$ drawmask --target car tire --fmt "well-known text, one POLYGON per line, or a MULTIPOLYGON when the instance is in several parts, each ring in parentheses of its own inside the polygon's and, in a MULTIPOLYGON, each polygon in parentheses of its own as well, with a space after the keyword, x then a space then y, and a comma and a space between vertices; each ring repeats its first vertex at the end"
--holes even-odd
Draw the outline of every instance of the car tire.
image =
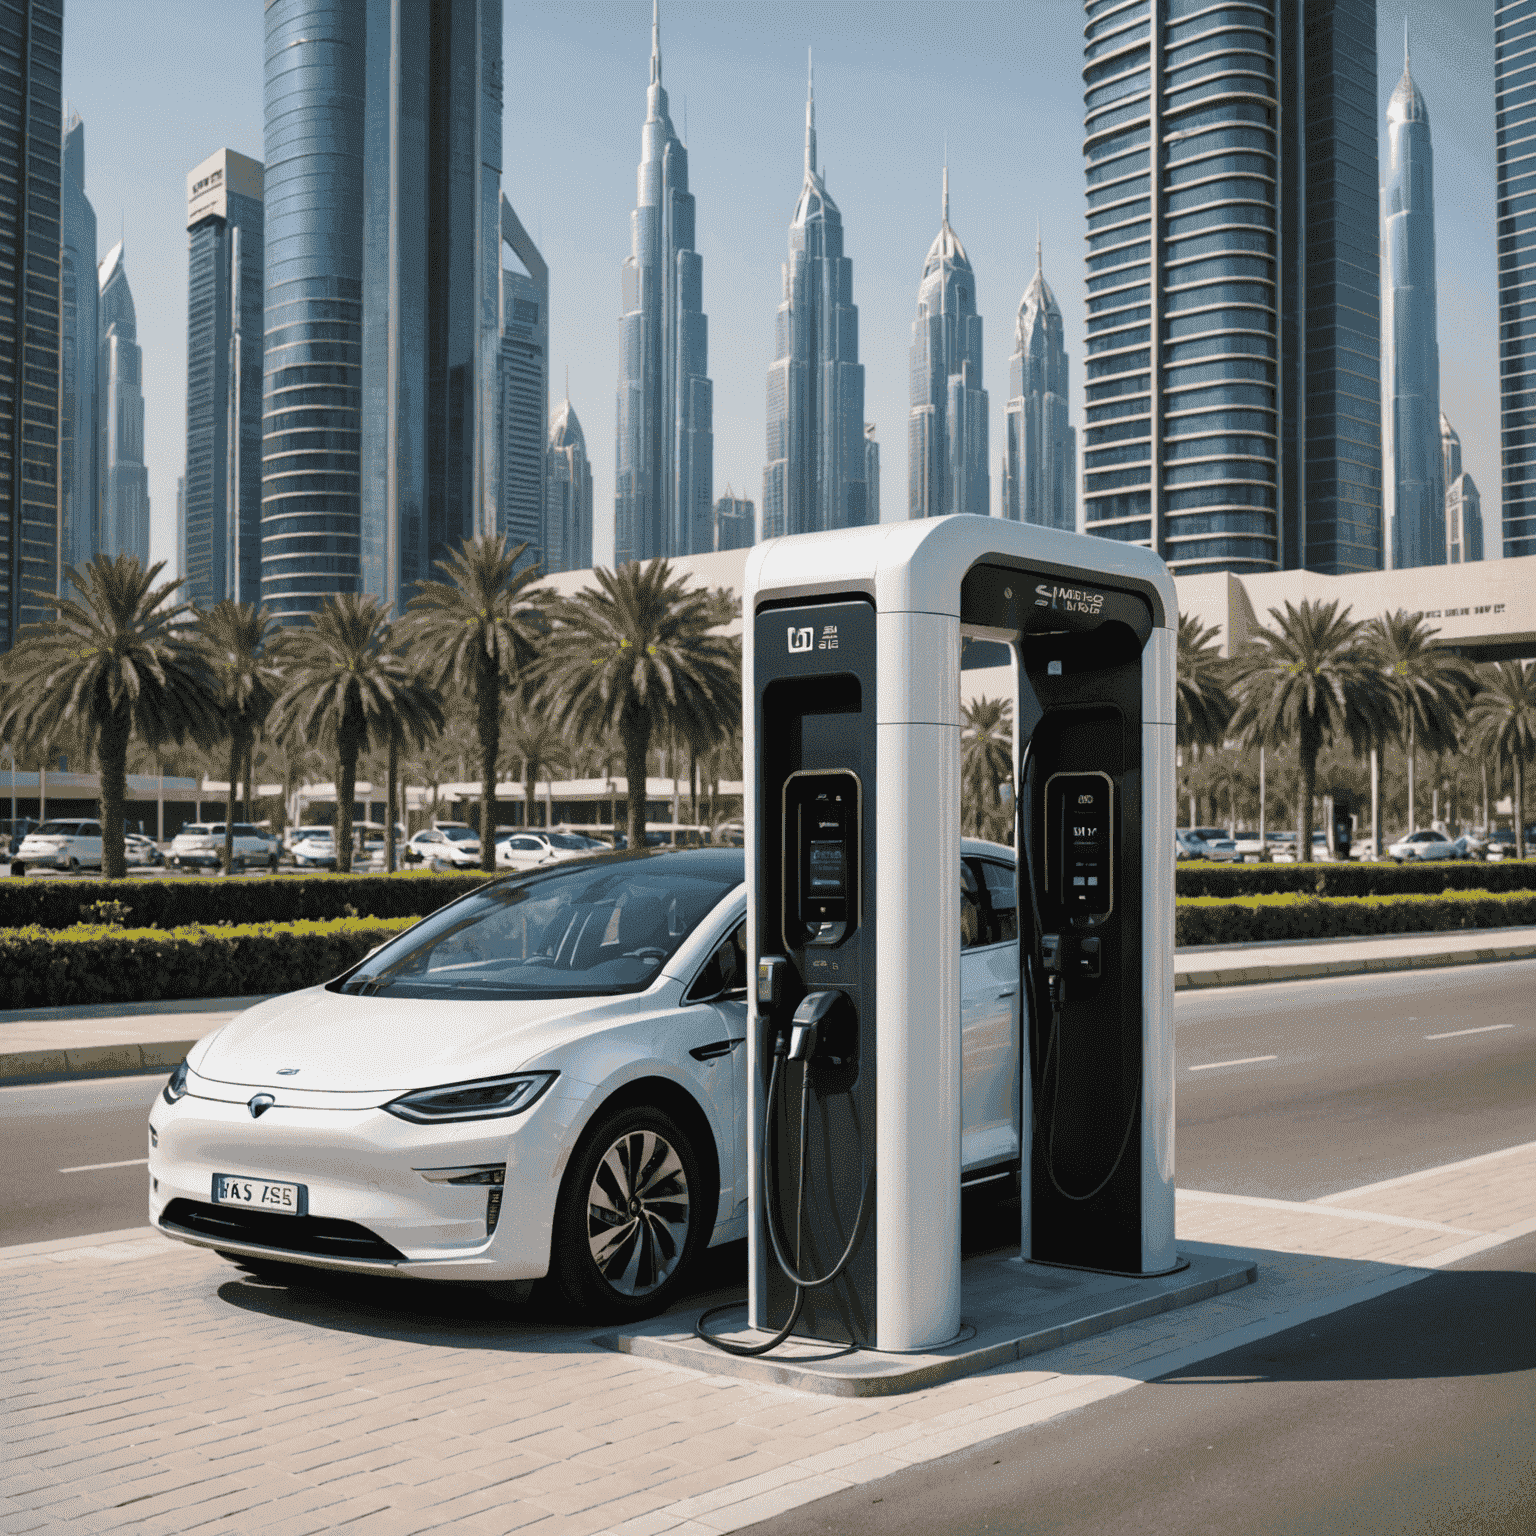
POLYGON ((77 873, 80 867, 79 862, 75 857, 71 856, 63 861, 61 867, 64 872, 71 875, 77 873))
POLYGON ((664 1310, 684 1288, 707 1241, 715 1200, 689 1133, 669 1113, 656 1107, 631 1104, 601 1115, 584 1135, 569 1166, 555 1215, 550 1274, 562 1299, 582 1315, 621 1321, 645 1317, 664 1310))

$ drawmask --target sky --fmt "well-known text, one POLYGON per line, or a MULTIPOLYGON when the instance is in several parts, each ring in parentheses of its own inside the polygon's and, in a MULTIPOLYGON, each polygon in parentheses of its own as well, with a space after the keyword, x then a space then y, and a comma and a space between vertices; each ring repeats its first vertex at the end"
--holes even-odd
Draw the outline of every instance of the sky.
MULTIPOLYGON (((1038 220, 1046 275, 1064 312, 1074 422, 1081 432, 1084 334, 1081 7, 1073 0, 661 0, 663 70, 675 124, 688 142, 714 391, 714 485, 761 502, 766 392, 788 225, 801 184, 807 47, 815 52, 819 164, 843 213, 866 376, 866 412, 882 445, 882 516, 905 517, 908 350, 921 265, 939 226, 941 171, 948 148, 952 224, 970 255, 984 328, 984 382, 990 394, 990 455, 995 509, 1014 316, 1032 270, 1038 220)), ((184 466, 187 255, 185 173, 221 146, 262 159, 263 18, 259 0, 65 0, 64 91, 86 122, 86 191, 96 210, 102 256, 122 233, 144 359, 152 557, 174 563, 176 482, 184 466)), ((648 76, 650 0, 505 0, 503 189, 551 266, 551 410, 568 387, 593 457, 596 559, 611 558, 620 265, 627 253, 648 76)), ((1481 493, 1489 553, 1500 549, 1491 6, 1484 0, 1437 0, 1412 12, 1413 71, 1430 111, 1434 147, 1442 401, 1481 493)), ((1378 0, 1379 111, 1385 160, 1384 106, 1402 71, 1403 0, 1378 0)))

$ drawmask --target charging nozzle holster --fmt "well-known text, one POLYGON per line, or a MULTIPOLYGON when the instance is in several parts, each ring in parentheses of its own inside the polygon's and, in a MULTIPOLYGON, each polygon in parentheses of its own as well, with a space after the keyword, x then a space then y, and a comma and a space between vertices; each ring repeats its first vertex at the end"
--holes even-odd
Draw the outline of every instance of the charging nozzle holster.
POLYGON ((808 1062, 821 1059, 840 1061, 852 1051, 854 1022, 852 1005, 844 992, 833 988, 808 993, 797 1006, 790 1024, 788 1058, 793 1061, 808 1062))

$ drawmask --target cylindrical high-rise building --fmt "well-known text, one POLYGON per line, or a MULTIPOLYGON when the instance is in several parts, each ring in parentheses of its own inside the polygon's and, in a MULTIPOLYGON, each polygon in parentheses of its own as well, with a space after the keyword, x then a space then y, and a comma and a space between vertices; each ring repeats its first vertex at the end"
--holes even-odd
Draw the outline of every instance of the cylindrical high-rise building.
POLYGON ((99 348, 97 365, 99 512, 97 551, 110 557, 128 553, 148 564, 150 510, 144 450, 144 401, 142 391, 142 354, 136 340, 136 312, 126 273, 124 242, 120 240, 100 263, 98 302, 99 348))
POLYGON ((1002 516, 1074 532, 1076 521, 1076 438, 1068 418, 1069 382, 1062 313, 1043 275, 1040 242, 1037 235, 1036 269, 1020 304, 1016 323, 1015 349, 1010 359, 1010 397, 1005 408, 1006 452, 1002 465, 1002 516))
POLYGON ((1383 213, 1384 254, 1383 273, 1386 408, 1384 443, 1388 545, 1391 568, 1398 569, 1446 563, 1447 553, 1444 506, 1445 488, 1440 426, 1432 160, 1429 117, 1421 94, 1413 81, 1405 46, 1404 72, 1388 104, 1388 162, 1383 213))

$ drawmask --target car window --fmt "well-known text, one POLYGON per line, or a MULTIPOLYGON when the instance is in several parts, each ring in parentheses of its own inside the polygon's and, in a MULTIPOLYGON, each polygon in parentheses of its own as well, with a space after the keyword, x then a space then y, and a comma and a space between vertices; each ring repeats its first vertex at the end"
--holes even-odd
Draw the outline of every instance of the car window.
POLYGON ((78 834, 82 837, 101 837, 101 829, 99 823, 82 823, 78 834))
POLYGON ((40 835, 63 836, 70 836, 75 835, 77 823, 63 821, 51 820, 43 824, 35 830, 40 835))
POLYGON ((714 999, 726 994, 745 994, 747 973, 746 926, 744 920, 713 952, 695 979, 685 998, 686 1003, 714 999))
POLYGON ((962 861, 960 868, 960 942, 962 951, 985 942, 980 886, 973 869, 968 861, 962 861))
POLYGON ((586 839, 562 833, 550 833, 547 839, 552 846, 564 850, 584 850, 588 845, 586 839))
POLYGON ((444 828, 439 830, 440 836, 447 840, 458 842, 476 839, 476 834, 467 828, 444 828))
POLYGON ((1017 895, 1014 868, 991 860, 978 860, 977 865, 982 877, 982 893, 985 899, 984 914, 987 930, 986 943, 1016 942, 1018 937, 1017 895))
POLYGON ((538 840, 530 836, 523 835, 510 838, 511 846, 514 850, 540 852, 544 850, 538 840))

